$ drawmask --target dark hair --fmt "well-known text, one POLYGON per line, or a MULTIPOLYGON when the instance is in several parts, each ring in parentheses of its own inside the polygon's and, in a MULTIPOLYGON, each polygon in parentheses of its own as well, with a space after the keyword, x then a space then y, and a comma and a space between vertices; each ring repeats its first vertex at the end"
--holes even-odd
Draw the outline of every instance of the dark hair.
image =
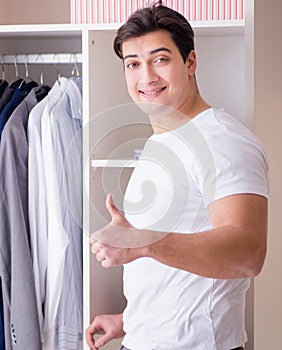
POLYGON ((123 42, 129 39, 145 35, 146 34, 160 30, 166 30, 170 35, 179 50, 184 62, 186 62, 188 56, 191 50, 194 50, 194 32, 187 20, 179 13, 163 5, 162 6, 162 1, 158 1, 155 5, 138 10, 131 15, 125 23, 119 28, 113 44, 115 53, 121 58, 123 58, 122 48, 123 42))

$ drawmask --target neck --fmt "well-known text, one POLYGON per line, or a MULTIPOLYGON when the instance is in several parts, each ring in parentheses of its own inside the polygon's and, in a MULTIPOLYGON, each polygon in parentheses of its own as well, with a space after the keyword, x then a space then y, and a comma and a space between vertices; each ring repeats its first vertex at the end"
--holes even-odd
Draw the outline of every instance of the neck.
POLYGON ((158 134, 170 131, 175 129, 183 125, 205 110, 210 108, 210 105, 207 104, 200 95, 197 90, 192 99, 188 99, 178 110, 172 112, 165 115, 161 114, 162 115, 149 115, 150 122, 152 126, 154 133, 158 134))

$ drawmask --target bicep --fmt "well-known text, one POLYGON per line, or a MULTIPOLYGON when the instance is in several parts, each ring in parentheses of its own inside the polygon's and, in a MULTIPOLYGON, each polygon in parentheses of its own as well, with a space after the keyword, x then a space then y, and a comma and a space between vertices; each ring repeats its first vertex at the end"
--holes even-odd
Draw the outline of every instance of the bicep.
POLYGON ((243 238, 250 239, 262 245, 266 245, 267 225, 267 198, 261 195, 244 193, 246 194, 237 194, 228 196, 220 199, 212 203, 209 208, 209 216, 212 226, 216 228, 227 226, 234 226, 240 229, 243 238))

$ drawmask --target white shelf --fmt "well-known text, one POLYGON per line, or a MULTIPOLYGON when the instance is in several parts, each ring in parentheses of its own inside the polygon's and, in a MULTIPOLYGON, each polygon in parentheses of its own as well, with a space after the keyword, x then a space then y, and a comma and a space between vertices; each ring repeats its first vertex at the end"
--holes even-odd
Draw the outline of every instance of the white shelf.
MULTIPOLYGON (((80 36, 83 30, 107 30, 116 32, 118 28, 123 24, 121 23, 102 23, 98 24, 58 24, 42 25, 38 24, 30 25, 0 25, 0 38, 5 38, 15 36, 19 37, 22 36, 59 36, 73 37, 80 36)), ((189 21, 194 30, 196 36, 207 35, 240 35, 244 33, 244 20, 233 20, 229 21, 189 21)))
POLYGON ((95 168, 98 167, 106 167, 125 168, 133 168, 137 165, 135 164, 139 161, 132 159, 95 159, 91 161, 91 167, 95 168))

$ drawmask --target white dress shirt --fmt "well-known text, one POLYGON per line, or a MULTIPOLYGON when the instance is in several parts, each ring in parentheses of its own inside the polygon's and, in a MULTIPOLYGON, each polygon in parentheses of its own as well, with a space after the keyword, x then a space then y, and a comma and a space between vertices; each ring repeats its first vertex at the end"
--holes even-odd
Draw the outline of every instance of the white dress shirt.
POLYGON ((29 145, 28 154, 28 189, 28 198, 29 216, 30 234, 32 258, 35 283, 37 304, 41 333, 43 328, 43 307, 46 297, 46 277, 48 253, 48 224, 46 191, 45 174, 43 160, 41 138, 41 117, 49 98, 52 98, 53 93, 52 89, 49 93, 49 97, 46 97, 35 106, 30 113, 28 124, 28 141, 29 145))
POLYGON ((58 191, 57 177, 54 159, 50 124, 49 119, 49 112, 61 97, 68 82, 66 78, 61 78, 60 82, 56 82, 46 98, 41 101, 34 109, 30 117, 28 129, 29 145, 29 217, 31 229, 31 241, 37 298, 38 309, 41 325, 43 345, 42 349, 47 350, 55 350, 55 322, 62 284, 64 264, 64 254, 69 243, 67 235, 63 229, 62 222, 59 196, 58 191), (44 320, 42 310, 42 301, 44 304, 44 320))

